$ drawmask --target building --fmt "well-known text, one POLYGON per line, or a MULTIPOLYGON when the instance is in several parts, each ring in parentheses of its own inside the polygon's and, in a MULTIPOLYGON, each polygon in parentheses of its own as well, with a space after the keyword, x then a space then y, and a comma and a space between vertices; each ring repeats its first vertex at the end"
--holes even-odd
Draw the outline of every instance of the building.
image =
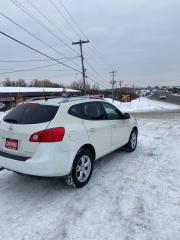
MULTIPOLYGON (((29 98, 36 97, 42 97, 57 96, 61 96, 64 91, 64 89, 62 88, 49 88, 31 87, 0 87, 0 110, 5 110, 10 108, 14 106, 18 103, 22 102, 29 98)), ((70 89, 66 89, 70 96, 77 96, 81 94, 81 92, 76 90, 70 89)))

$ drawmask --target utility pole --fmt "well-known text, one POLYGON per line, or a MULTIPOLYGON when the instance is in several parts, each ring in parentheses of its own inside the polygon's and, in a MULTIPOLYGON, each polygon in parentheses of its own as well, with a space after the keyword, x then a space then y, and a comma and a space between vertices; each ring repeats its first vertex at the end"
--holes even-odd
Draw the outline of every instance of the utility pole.
POLYGON ((123 81, 121 80, 116 82, 120 83, 119 84, 120 89, 120 93, 121 95, 120 94, 122 100, 122 91, 121 90, 123 81))
POLYGON ((112 99, 114 103, 114 86, 116 82, 115 79, 115 75, 117 72, 118 71, 114 71, 110 72, 110 73, 112 77, 112 99))
POLYGON ((121 89, 123 81, 122 80, 117 82, 119 82, 120 89, 121 89))
POLYGON ((84 62, 83 49, 83 44, 91 42, 89 40, 85 41, 81 40, 78 42, 74 42, 71 44, 76 45, 80 45, 80 49, 81 59, 82 69, 83 83, 83 91, 84 91, 83 93, 85 97, 86 94, 86 71, 84 66, 84 62))

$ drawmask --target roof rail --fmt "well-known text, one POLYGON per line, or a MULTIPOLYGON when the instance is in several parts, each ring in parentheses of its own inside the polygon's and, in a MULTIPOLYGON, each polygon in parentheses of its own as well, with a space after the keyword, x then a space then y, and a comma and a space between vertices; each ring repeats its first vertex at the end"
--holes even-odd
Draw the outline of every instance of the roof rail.
POLYGON ((30 102, 40 100, 46 100, 51 99, 60 98, 60 96, 45 96, 47 97, 41 96, 43 97, 34 97, 26 99, 24 102, 30 102))
POLYGON ((85 99, 103 99, 103 98, 102 94, 101 96, 97 95, 93 95, 89 96, 85 96, 69 97, 65 98, 60 96, 50 96, 42 97, 44 96, 40 97, 35 97, 29 98, 23 102, 30 102, 40 100, 44 100, 48 101, 50 99, 57 99, 55 98, 59 99, 57 98, 61 99, 60 103, 66 102, 79 100, 82 99, 82 100, 85 99))
POLYGON ((98 95, 90 95, 89 98, 96 99, 103 99, 104 97, 105 96, 100 94, 98 95))

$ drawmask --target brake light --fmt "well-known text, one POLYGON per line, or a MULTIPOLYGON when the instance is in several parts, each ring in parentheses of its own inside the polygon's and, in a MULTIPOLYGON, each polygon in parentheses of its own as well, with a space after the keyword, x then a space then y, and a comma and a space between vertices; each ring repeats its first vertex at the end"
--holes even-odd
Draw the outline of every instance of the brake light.
POLYGON ((65 132, 65 129, 62 127, 58 127, 60 128, 52 128, 37 132, 32 134, 29 139, 30 142, 59 142, 63 140, 65 132))

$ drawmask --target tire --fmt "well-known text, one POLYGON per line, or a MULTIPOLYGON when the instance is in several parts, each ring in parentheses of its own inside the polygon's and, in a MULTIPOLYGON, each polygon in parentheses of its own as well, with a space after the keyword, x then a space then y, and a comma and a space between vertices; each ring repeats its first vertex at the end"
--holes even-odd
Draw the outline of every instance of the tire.
POLYGON ((129 141, 125 147, 127 148, 129 152, 134 152, 137 146, 137 140, 138 134, 136 129, 133 129, 130 135, 129 141))
POLYGON ((83 149, 78 152, 74 160, 71 172, 70 173, 66 178, 65 176, 65 180, 67 184, 75 187, 80 188, 84 187, 89 181, 91 177, 93 170, 93 166, 94 160, 91 153, 88 149, 83 149))

